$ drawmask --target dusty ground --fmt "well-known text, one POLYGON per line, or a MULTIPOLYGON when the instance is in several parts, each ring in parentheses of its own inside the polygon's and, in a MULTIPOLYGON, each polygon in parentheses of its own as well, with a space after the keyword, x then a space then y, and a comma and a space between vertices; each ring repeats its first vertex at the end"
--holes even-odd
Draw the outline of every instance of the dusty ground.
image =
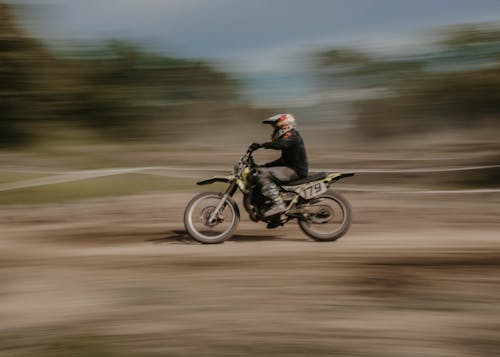
POLYGON ((352 203, 355 217, 351 231, 336 243, 318 243, 308 240, 294 225, 271 231, 244 218, 235 237, 222 245, 204 246, 191 241, 184 233, 181 218, 183 209, 193 192, 93 200, 64 204, 2 206, 0 213, 0 356, 232 356, 236 355, 333 356, 494 356, 500 347, 500 195, 391 196, 376 194, 346 193, 352 203))

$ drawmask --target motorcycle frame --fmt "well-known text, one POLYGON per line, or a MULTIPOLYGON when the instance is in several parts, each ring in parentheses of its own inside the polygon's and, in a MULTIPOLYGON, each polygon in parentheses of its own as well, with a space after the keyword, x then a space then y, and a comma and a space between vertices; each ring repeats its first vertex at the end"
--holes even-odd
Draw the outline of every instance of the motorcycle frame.
MULTIPOLYGON (((244 195, 249 193, 248 186, 250 177, 255 171, 257 166, 255 164, 253 160, 253 151, 249 150, 241 157, 232 174, 225 176, 215 176, 211 178, 197 182, 197 185, 206 185, 220 182, 229 183, 228 187, 225 191, 219 204, 212 213, 209 219, 211 221, 216 219, 219 214, 219 211, 225 206, 228 197, 233 197, 237 190, 239 189, 242 193, 244 195)), ((294 186, 280 185, 281 188, 288 192, 294 192, 295 196, 290 202, 284 214, 288 212, 298 203, 305 188, 314 183, 323 182, 328 188, 334 183, 341 179, 354 176, 354 173, 329 173, 325 178, 294 186)))

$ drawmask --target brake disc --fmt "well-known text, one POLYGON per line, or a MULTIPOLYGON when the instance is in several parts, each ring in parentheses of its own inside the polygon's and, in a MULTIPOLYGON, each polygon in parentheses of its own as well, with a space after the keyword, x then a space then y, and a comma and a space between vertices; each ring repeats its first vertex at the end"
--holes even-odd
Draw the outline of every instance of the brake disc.
POLYGON ((223 215, 219 214, 212 223, 211 221, 210 223, 210 218, 212 214, 216 208, 215 206, 210 206, 206 207, 202 210, 200 215, 200 219, 203 224, 208 227, 213 227, 223 222, 225 220, 224 219, 223 215))
POLYGON ((314 211, 310 212, 310 216, 309 217, 312 223, 319 224, 325 224, 329 222, 333 219, 334 213, 331 207, 330 207, 326 205, 322 205, 320 206, 314 207, 314 211))

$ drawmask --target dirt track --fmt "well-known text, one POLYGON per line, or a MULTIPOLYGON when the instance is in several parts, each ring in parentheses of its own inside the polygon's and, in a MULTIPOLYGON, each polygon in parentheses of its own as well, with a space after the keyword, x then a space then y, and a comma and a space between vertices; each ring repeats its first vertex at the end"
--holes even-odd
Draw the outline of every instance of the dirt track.
POLYGON ((335 243, 318 243, 308 240, 294 225, 269 232, 244 218, 235 237, 223 245, 205 246, 191 241, 183 231, 181 215, 191 193, 130 197, 63 205, 21 206, 0 209, 0 356, 138 356, 231 356, 236 355, 331 356, 491 356, 498 353, 500 323, 500 196, 386 197, 375 194, 348 194, 355 211, 354 225, 347 236, 335 243))

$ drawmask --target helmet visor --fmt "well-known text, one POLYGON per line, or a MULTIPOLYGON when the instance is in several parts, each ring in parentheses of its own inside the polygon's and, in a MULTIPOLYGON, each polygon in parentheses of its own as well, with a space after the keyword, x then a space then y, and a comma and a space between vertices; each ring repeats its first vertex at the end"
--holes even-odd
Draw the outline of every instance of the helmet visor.
POLYGON ((262 121, 263 124, 267 124, 274 125, 277 121, 277 120, 269 118, 262 121))

